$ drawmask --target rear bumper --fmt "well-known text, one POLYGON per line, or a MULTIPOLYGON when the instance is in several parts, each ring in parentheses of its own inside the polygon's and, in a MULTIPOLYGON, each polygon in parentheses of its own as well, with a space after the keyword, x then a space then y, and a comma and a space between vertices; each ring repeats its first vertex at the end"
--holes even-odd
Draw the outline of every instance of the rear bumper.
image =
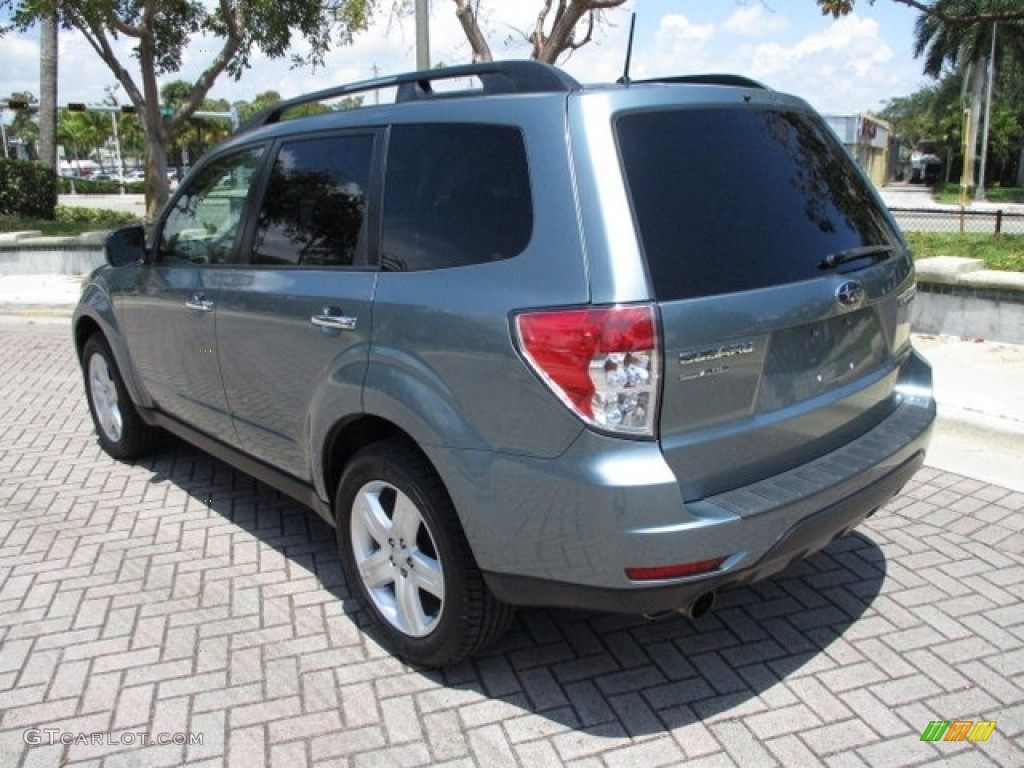
POLYGON ((893 497, 922 465, 936 415, 928 366, 916 356, 895 395, 899 403, 886 419, 862 436, 825 455, 781 474, 723 493, 684 503, 675 477, 655 443, 619 440, 588 431, 557 461, 485 453, 432 455, 451 493, 488 586, 499 599, 514 605, 559 606, 630 613, 647 613, 684 608, 706 592, 761 579, 826 546, 834 538, 849 531, 893 497), (637 582, 626 577, 626 568, 650 568, 724 558, 718 570, 690 578, 637 582))
POLYGON ((622 589, 609 589, 506 574, 484 573, 488 586, 499 599, 514 604, 537 606, 553 606, 622 613, 653 613, 687 608, 704 594, 766 578, 826 547, 834 539, 849 532, 897 493, 923 464, 924 452, 918 452, 891 472, 864 488, 855 496, 844 499, 800 521, 783 534, 776 543, 754 564, 695 579, 657 586, 622 589))

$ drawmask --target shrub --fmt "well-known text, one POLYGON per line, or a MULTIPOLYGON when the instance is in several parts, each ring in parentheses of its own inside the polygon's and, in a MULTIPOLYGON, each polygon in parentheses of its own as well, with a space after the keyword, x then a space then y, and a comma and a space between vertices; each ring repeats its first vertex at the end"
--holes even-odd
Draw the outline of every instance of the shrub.
MULTIPOLYGON (((118 194, 122 186, 121 182, 110 180, 91 180, 87 178, 74 178, 74 186, 76 194, 118 194)), ((124 183, 123 185, 126 193, 144 193, 144 183, 139 181, 124 183)), ((59 181, 61 194, 69 194, 71 190, 71 180, 62 176, 59 181)))
POLYGON ((55 213, 55 208, 57 201, 57 176, 53 170, 37 162, 9 159, 0 157, 0 214, 12 214, 53 220, 55 213))

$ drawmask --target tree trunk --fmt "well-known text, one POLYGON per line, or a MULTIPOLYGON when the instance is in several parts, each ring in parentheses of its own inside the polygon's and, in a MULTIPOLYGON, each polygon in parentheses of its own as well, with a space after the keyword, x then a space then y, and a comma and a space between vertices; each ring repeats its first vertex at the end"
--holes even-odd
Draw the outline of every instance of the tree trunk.
POLYGON ((145 123, 145 151, 144 155, 146 210, 147 223, 153 222, 169 196, 170 188, 167 173, 167 148, 169 144, 169 137, 165 121, 160 111, 160 105, 158 99, 149 99, 145 104, 141 116, 145 123))
POLYGON ((472 57, 474 62, 489 62, 493 60, 492 54, 488 44, 481 30, 469 0, 455 0, 457 6, 456 15, 463 29, 465 35, 473 51, 472 57))
POLYGON ((40 100, 39 123, 39 161, 59 173, 56 149, 57 90, 58 52, 57 20, 54 14, 40 19, 40 100))

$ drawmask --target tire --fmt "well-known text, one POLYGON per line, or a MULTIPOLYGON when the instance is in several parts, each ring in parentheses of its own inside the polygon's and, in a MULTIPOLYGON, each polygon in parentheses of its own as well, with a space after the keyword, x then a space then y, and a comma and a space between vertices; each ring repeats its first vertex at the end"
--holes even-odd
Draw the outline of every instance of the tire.
POLYGON ((156 430, 142 421, 126 389, 108 344, 101 334, 97 333, 90 337, 83 348, 82 363, 86 394, 94 426, 101 446, 106 453, 117 459, 134 459, 151 452, 156 444, 156 430))
POLYGON ((335 498, 336 526, 340 557, 350 589, 373 618, 383 643, 395 654, 422 666, 439 667, 454 664, 482 649, 506 630, 514 614, 513 608, 497 601, 486 588, 447 492, 428 461, 420 452, 401 442, 387 441, 370 445, 355 456, 344 472, 335 498))

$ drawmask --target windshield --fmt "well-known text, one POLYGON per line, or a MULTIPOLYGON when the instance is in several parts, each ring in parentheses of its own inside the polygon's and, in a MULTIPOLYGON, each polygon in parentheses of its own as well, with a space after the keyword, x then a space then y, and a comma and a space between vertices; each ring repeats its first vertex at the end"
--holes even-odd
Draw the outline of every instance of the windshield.
POLYGON ((850 157, 821 120, 807 113, 736 108, 643 111, 624 115, 616 123, 617 139, 633 208, 656 296, 663 301, 762 288, 821 276, 819 266, 828 255, 876 245, 897 246, 902 242, 850 157))

